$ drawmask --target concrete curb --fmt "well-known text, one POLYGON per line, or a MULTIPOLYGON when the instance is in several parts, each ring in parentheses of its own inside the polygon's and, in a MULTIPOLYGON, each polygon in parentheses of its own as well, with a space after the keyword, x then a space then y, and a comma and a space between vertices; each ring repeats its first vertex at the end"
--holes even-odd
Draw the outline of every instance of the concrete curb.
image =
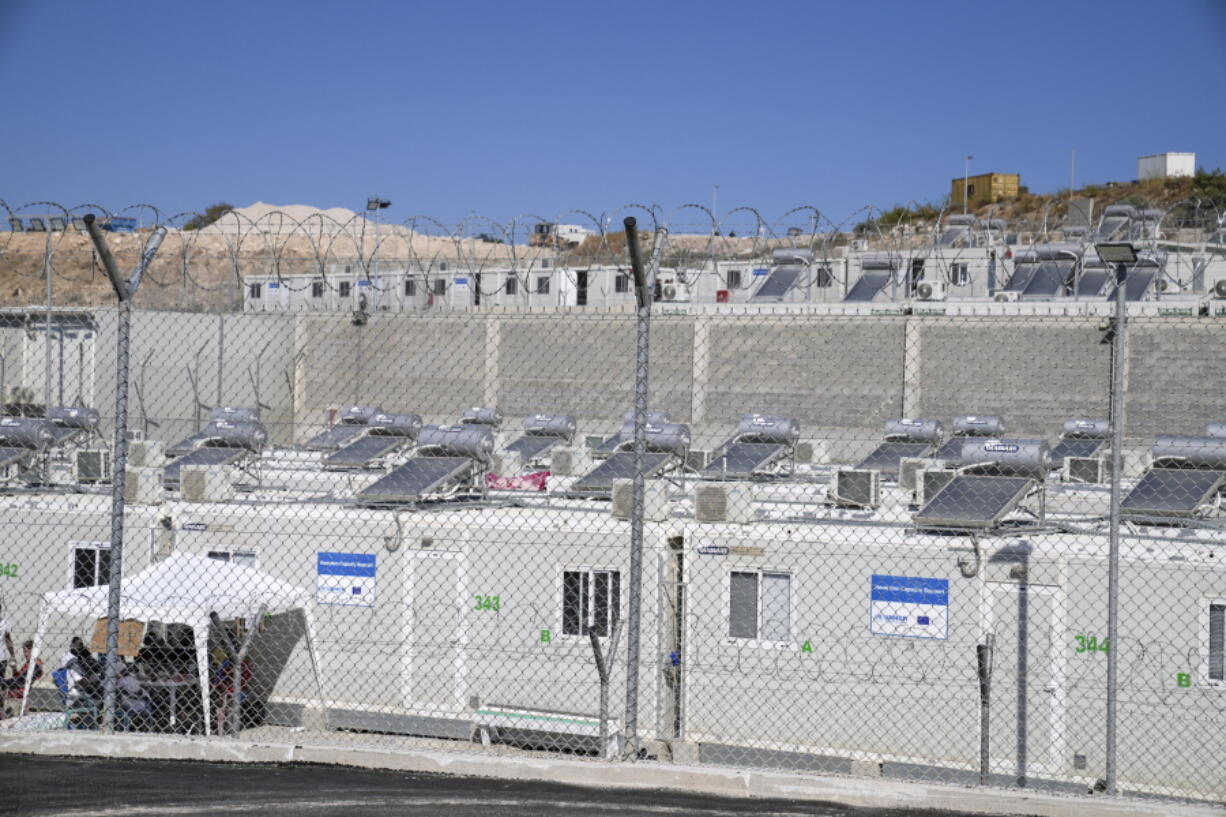
POLYGON ((653 789, 738 798, 774 798, 835 803, 853 807, 941 809, 972 814, 1016 814, 1046 817, 1223 817, 1226 811, 1216 807, 1149 801, 1070 797, 922 784, 880 779, 841 778, 680 765, 610 764, 570 759, 512 758, 477 754, 387 750, 235 740, 211 740, 172 736, 53 732, 0 734, 0 753, 250 763, 316 763, 366 768, 577 785, 609 789, 653 789))

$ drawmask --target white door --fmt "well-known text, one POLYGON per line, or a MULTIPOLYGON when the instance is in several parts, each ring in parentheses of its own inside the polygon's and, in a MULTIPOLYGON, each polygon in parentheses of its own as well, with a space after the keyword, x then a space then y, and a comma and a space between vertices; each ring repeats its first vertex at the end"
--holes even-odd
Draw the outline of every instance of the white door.
POLYGON ((406 560, 405 646, 403 653, 403 696, 406 707, 420 714, 443 716, 458 714, 466 708, 466 691, 467 603, 465 562, 463 553, 443 551, 415 551, 406 560))
POLYGON ((1064 756, 1063 708, 1065 696, 1063 658, 1056 635, 1061 631, 1062 599, 1058 587, 1030 585, 1023 583, 988 583, 984 607, 985 631, 996 634, 992 678, 989 742, 992 772, 1017 779, 1060 774, 1069 761, 1064 756))

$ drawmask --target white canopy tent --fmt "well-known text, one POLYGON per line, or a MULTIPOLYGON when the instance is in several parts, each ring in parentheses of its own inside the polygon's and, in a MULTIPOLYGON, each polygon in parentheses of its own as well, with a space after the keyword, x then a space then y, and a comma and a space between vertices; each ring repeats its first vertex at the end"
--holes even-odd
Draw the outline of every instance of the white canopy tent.
MULTIPOLYGON (((326 708, 316 645, 312 595, 303 589, 251 568, 191 554, 178 553, 123 581, 119 618, 189 625, 193 629, 206 735, 211 734, 208 642, 211 613, 223 620, 246 619, 250 627, 261 610, 271 613, 301 610, 304 615, 307 646, 324 713, 326 708)), ((53 613, 94 617, 107 616, 109 585, 90 587, 44 594, 30 662, 37 660, 47 626, 53 613)), ((32 677, 27 677, 22 713, 28 700, 32 677)))

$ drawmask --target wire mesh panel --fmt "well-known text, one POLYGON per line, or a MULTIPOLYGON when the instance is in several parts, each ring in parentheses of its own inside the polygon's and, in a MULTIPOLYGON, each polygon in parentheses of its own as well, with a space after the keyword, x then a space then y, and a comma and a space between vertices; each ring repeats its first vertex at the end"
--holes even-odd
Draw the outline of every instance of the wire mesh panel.
POLYGON ((170 227, 131 310, 122 539, 112 536, 118 351, 124 320, 83 232, 0 233, 0 272, 18 283, 0 313, 1 616, 9 633, 4 728, 102 730, 111 671, 116 728, 127 731, 523 755, 545 752, 640 763, 696 763, 1086 793, 1114 785, 1124 794, 1222 801, 1226 734, 1225 406, 1220 368, 1226 317, 1213 285, 1226 277, 1226 255, 1193 267, 1163 255, 1165 289, 1134 283, 1122 325, 1107 297, 1115 282, 1087 246, 1013 254, 988 218, 887 230, 877 218, 837 226, 805 207, 772 223, 747 207, 718 218, 696 205, 673 212, 637 207, 652 284, 643 454, 636 454, 633 420, 639 323, 626 240, 609 215, 446 224, 422 216, 391 225, 360 217, 246 208, 192 230, 151 210, 96 214, 119 267, 131 270, 154 224, 170 227), (118 640, 107 667, 111 567, 120 575, 118 640), (1039 288, 1014 275, 1058 251, 1039 288))

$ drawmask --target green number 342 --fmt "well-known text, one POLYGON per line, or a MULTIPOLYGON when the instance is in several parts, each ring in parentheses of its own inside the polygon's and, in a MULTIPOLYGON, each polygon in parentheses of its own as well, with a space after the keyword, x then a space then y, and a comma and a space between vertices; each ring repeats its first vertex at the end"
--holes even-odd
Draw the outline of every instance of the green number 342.
POLYGON ((476 602, 473 609, 479 611, 500 611, 501 607, 501 603, 500 596, 496 595, 492 596, 480 595, 475 595, 474 598, 476 602))
POLYGON ((1075 650, 1076 654, 1097 652, 1110 653, 1110 638, 1104 638, 1100 641, 1096 635, 1076 635, 1075 639, 1077 643, 1075 650))

